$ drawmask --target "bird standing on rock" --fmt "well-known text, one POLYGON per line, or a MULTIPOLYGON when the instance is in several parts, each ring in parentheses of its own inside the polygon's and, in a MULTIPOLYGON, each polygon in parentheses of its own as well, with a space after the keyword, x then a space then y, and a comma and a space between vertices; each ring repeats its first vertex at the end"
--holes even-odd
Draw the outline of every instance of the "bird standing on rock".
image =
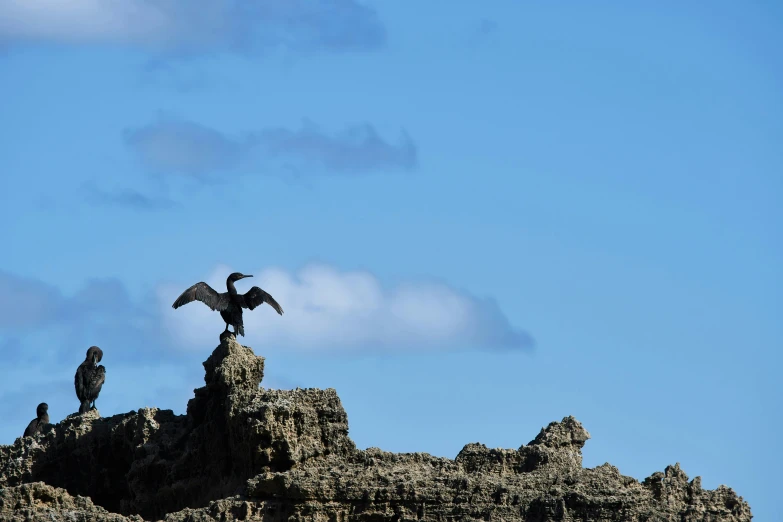
POLYGON ((213 289, 205 282, 200 282, 192 286, 182 293, 172 305, 174 309, 196 300, 203 302, 213 310, 218 310, 227 326, 222 335, 232 334, 236 337, 237 333, 244 336, 243 315, 242 307, 252 310, 264 303, 269 304, 279 315, 283 315, 283 310, 270 294, 256 286, 252 287, 246 294, 238 294, 233 282, 252 276, 236 272, 229 275, 226 283, 228 292, 219 293, 213 289), (234 332, 229 332, 228 325, 234 326, 234 332))
POLYGON ((24 432, 24 437, 31 436, 41 432, 46 425, 49 424, 48 404, 42 403, 37 406, 37 418, 30 422, 24 432))
POLYGON ((98 346, 93 346, 88 349, 85 360, 78 366, 75 376, 75 386, 76 394, 81 403, 78 413, 83 414, 91 409, 95 409, 95 402, 98 397, 105 380, 105 366, 96 364, 102 360, 103 352, 98 346))

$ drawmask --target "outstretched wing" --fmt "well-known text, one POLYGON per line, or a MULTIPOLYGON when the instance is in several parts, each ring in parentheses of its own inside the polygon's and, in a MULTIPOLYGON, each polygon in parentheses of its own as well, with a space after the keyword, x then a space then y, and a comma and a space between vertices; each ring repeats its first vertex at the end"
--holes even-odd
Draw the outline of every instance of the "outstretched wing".
POLYGON ((243 307, 253 310, 256 307, 264 303, 268 304, 276 310, 278 314, 283 315, 283 308, 276 302, 272 296, 263 290, 256 286, 254 286, 246 293, 242 297, 241 303, 243 307))
POLYGON ((201 301, 213 310, 223 311, 227 309, 230 303, 230 299, 228 293, 219 293, 204 282, 200 282, 195 284, 182 293, 172 305, 174 309, 189 303, 195 300, 201 301))

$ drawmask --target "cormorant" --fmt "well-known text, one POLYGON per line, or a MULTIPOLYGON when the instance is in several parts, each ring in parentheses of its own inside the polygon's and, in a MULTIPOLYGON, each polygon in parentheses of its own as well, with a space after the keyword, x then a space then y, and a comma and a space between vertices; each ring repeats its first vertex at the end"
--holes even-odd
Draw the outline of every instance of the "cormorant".
POLYGON ((75 376, 75 386, 76 394, 81 403, 80 405, 79 412, 81 414, 95 408, 95 402, 98 397, 105 380, 105 366, 96 364, 102 360, 103 352, 98 346, 93 346, 88 349, 85 360, 78 366, 75 376))
POLYGON ((228 325, 234 326, 234 336, 238 334, 244 336, 243 317, 242 307, 252 310, 259 305, 266 303, 276 310, 279 315, 283 315, 283 310, 270 294, 256 286, 252 287, 246 294, 238 294, 233 282, 252 276, 236 272, 229 275, 226 283, 228 291, 224 293, 219 293, 213 289, 205 282, 200 282, 192 286, 182 293, 172 305, 174 309, 196 300, 203 302, 213 310, 218 310, 226 324, 223 334, 229 334, 228 325))
POLYGON ((45 426, 49 423, 48 404, 42 403, 37 406, 37 418, 30 422, 24 432, 24 437, 33 436, 37 433, 40 433, 45 426))

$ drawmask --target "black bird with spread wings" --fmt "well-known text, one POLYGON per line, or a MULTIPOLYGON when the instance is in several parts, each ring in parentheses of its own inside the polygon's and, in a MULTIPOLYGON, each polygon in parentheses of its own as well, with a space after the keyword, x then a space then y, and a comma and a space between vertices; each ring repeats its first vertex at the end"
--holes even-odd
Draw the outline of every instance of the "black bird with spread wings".
POLYGON ((97 364, 102 360, 103 352, 98 346, 92 346, 88 349, 85 360, 78 366, 75 376, 75 388, 77 397, 80 401, 79 413, 81 414, 95 408, 95 402, 98 397, 105 380, 105 367, 97 364))
POLYGON ((229 324, 234 327, 234 336, 238 334, 244 336, 243 315, 243 308, 253 309, 264 303, 269 304, 279 315, 283 315, 283 310, 270 294, 255 285, 246 294, 238 294, 233 282, 252 276, 236 272, 229 275, 226 283, 228 291, 220 294, 203 281, 192 286, 183 292, 171 306, 176 309, 195 300, 201 301, 214 311, 218 310, 227 326, 223 334, 231 333, 228 329, 229 324))

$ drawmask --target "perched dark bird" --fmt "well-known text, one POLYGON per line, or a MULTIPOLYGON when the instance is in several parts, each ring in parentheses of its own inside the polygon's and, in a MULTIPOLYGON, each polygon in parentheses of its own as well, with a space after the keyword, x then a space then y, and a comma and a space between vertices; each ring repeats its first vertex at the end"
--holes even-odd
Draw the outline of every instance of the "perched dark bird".
POLYGON ((42 403, 37 406, 37 418, 30 422, 24 432, 24 437, 31 436, 41 432, 44 427, 49 423, 48 404, 42 403))
POLYGON ((270 294, 258 287, 254 286, 246 294, 238 294, 233 282, 253 275, 244 275, 240 273, 233 273, 228 276, 226 284, 228 291, 224 293, 219 293, 213 289, 205 282, 200 282, 192 286, 182 293, 172 305, 174 309, 196 300, 203 302, 213 310, 218 310, 226 324, 224 334, 229 333, 228 326, 234 326, 234 335, 238 334, 244 336, 243 317, 242 307, 252 310, 265 302, 276 310, 278 314, 283 315, 283 310, 270 294))
POLYGON ((105 366, 96 364, 102 360, 103 352, 98 346, 93 346, 88 349, 85 360, 78 366, 75 376, 75 386, 76 394, 81 403, 79 410, 80 414, 84 413, 95 407, 95 402, 98 397, 105 380, 105 366))

